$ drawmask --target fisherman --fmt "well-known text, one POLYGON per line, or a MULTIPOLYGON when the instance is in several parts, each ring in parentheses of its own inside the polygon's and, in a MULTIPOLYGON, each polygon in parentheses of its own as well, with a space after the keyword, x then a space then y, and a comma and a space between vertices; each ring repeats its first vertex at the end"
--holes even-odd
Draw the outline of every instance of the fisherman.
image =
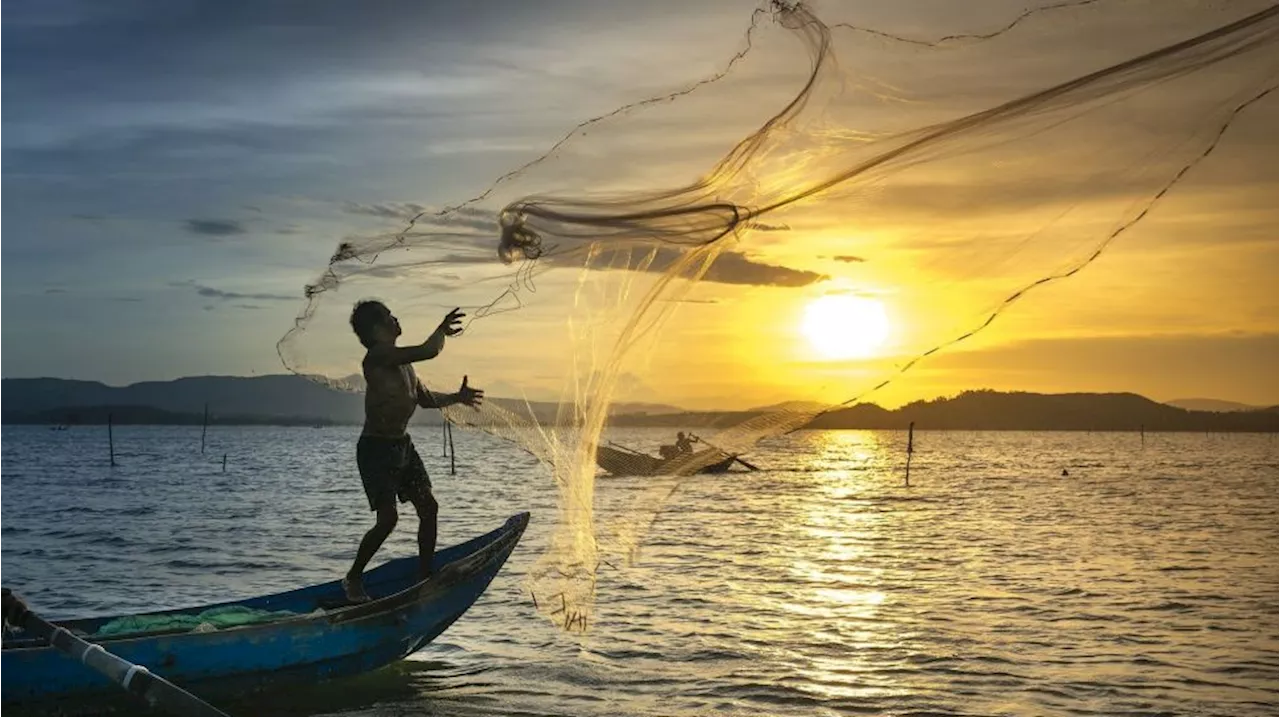
POLYGON ((376 523, 361 540, 354 563, 342 583, 348 601, 365 602, 370 599, 363 586, 362 572, 398 522, 397 500, 412 503, 418 516, 419 576, 428 579, 437 537, 438 505, 432 494, 429 476, 405 428, 417 407, 441 409, 456 404, 478 407, 484 392, 470 387, 465 375, 457 394, 431 393, 419 380, 411 364, 434 358, 443 350, 446 338, 462 333, 460 309, 450 311, 435 331, 421 344, 404 347, 395 345, 402 329, 394 314, 380 301, 362 301, 355 305, 350 320, 352 328, 367 352, 361 364, 366 385, 364 427, 357 444, 357 464, 370 509, 376 512, 376 523))
POLYGON ((692 453, 693 449, 693 443, 701 440, 692 434, 687 435, 683 432, 678 432, 675 445, 677 453, 682 455, 692 453))

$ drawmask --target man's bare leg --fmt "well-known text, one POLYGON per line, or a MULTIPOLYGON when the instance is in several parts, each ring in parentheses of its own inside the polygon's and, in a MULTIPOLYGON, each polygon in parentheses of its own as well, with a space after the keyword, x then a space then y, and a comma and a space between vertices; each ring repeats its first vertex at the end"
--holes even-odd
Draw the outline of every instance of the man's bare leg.
POLYGON ((419 550, 419 574, 422 579, 430 578, 431 574, 431 565, 436 546, 437 538, 438 503, 429 492, 424 495, 416 496, 412 501, 419 518, 418 538, 419 550))
POLYGON ((360 544, 352 567, 343 581, 344 591, 348 600, 355 602, 364 602, 370 599, 363 587, 362 574, 365 568, 397 524, 398 515, 394 493, 377 508, 377 523, 365 535, 360 544))

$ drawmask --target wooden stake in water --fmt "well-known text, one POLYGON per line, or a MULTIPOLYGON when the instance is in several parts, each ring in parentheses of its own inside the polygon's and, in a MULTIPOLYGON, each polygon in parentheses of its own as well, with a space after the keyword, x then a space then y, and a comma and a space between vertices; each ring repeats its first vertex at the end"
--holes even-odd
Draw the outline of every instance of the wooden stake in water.
POLYGON ((109 413, 108 416, 108 427, 109 447, 110 463, 111 467, 115 467, 116 463, 114 459, 113 423, 113 414, 109 413))
POLYGON ((908 432, 907 459, 904 484, 907 488, 910 485, 909 480, 911 460, 914 451, 913 446, 913 438, 914 422, 910 422, 908 432))
POLYGON ((209 413, 208 410, 208 404, 207 401, 204 405, 204 409, 202 430, 201 439, 201 455, 205 454, 206 440, 209 413))
POLYGON ((226 471, 227 460, 227 456, 224 452, 224 455, 222 459, 222 472, 225 473, 226 471))
POLYGON ((1140 424, 1140 433, 1141 445, 1145 447, 1145 424, 1140 424))
POLYGON ((450 471, 451 475, 456 475, 456 466, 455 461, 456 455, 453 442, 451 424, 447 419, 445 423, 450 461, 450 471))

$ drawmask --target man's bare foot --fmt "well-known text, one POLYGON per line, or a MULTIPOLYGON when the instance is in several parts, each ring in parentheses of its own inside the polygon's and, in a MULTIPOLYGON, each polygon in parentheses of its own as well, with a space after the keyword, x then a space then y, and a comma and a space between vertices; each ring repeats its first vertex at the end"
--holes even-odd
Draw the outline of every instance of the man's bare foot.
POLYGON ((365 590, 360 576, 353 577, 349 575, 344 577, 341 583, 346 598, 349 602, 356 603, 360 603, 369 602, 371 599, 365 590))

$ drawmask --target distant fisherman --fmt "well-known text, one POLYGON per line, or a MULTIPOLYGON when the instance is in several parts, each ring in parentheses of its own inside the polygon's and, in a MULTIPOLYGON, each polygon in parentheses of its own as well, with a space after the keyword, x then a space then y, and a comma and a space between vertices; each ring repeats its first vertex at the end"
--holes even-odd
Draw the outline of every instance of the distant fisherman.
POLYGON ((691 434, 688 436, 682 432, 678 432, 675 445, 678 453, 683 454, 691 453, 693 450, 693 443, 699 440, 691 434))

